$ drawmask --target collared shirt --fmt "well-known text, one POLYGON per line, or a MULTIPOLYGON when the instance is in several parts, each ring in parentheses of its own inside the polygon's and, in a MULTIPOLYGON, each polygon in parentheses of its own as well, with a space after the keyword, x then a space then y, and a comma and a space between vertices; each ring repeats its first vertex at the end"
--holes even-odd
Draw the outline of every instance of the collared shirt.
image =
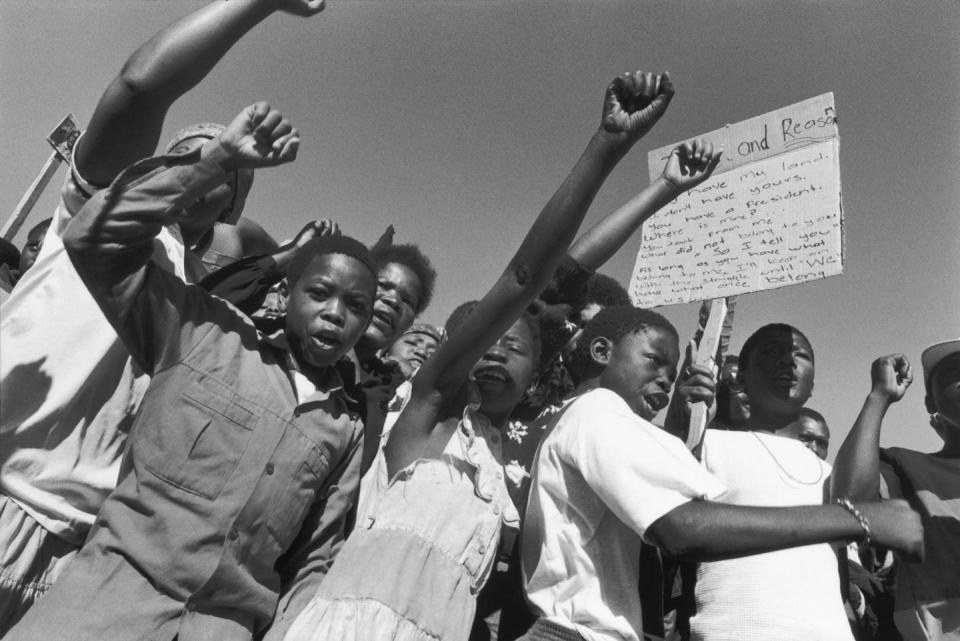
POLYGON ((720 496, 724 486, 699 466, 682 441, 635 415, 619 394, 599 387, 572 399, 550 417, 546 435, 537 454, 521 540, 521 551, 528 598, 541 616, 577 632, 590 641, 621 639, 636 641, 642 633, 641 608, 637 591, 641 537, 657 519, 690 500, 720 496))
POLYGON ((75 267, 137 364, 153 377, 131 432, 117 490, 106 500, 81 554, 63 577, 11 633, 11 638, 181 639, 243 639, 265 626, 274 614, 285 561, 309 559, 311 548, 330 542, 319 533, 337 531, 348 502, 341 493, 356 489, 362 424, 350 408, 337 370, 330 366, 304 384, 281 337, 262 338, 249 319, 231 305, 173 277, 150 262, 152 238, 162 226, 175 221, 181 210, 227 178, 213 159, 199 161, 192 155, 144 160, 122 173, 110 188, 94 197, 65 231, 64 241, 75 267), (314 532, 300 531, 304 521, 316 528, 314 532), (125 617, 123 630, 113 622, 125 617))

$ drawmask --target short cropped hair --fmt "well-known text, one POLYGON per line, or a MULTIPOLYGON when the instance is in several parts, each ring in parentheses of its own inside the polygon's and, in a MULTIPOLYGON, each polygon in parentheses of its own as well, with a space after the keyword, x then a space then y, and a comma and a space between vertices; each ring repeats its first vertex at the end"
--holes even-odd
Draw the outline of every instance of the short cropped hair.
POLYGON ((748 366, 750 356, 762 337, 767 334, 776 332, 781 333, 796 333, 802 337, 810 347, 811 353, 811 357, 813 357, 813 351, 812 344, 803 332, 789 324, 781 323, 773 323, 762 326, 751 335, 745 342, 741 349, 739 357, 739 367, 741 371, 748 366))
POLYGON ((586 291, 586 303, 595 303, 603 307, 631 305, 631 301, 627 291, 620 282, 613 278, 601 273, 594 273, 587 282, 586 291))
POLYGON ((411 244, 378 244, 370 250, 378 269, 384 268, 387 264, 396 263, 408 268, 417 276, 421 286, 421 295, 415 311, 417 315, 427 308, 432 298, 437 274, 430 261, 421 251, 417 245, 411 244))
MULTIPOLYGON (((476 299, 458 305, 449 316, 445 324, 445 328, 448 340, 456 334, 466 320, 473 312, 479 303, 476 299)), ((530 331, 532 339, 532 346, 535 369, 539 370, 542 350, 540 325, 538 317, 532 311, 528 310, 523 313, 520 318, 526 323, 530 331)))
POLYGON ((590 345, 596 338, 605 338, 615 344, 625 336, 647 328, 655 328, 665 331, 679 341, 677 330, 665 317, 653 311, 628 305, 617 305, 603 308, 585 325, 570 359, 568 370, 578 385, 583 379, 591 362, 590 345))
POLYGON ((35 225, 28 231, 28 236, 37 233, 45 233, 50 226, 52 222, 52 218, 46 218, 35 225))
POLYGON ((313 238, 296 251, 286 271, 286 276, 288 287, 293 286, 313 259, 322 255, 339 253, 356 259, 367 267, 375 279, 378 270, 376 264, 365 245, 353 238, 346 236, 323 236, 313 238))
POLYGON ((806 407, 802 407, 799 412, 799 416, 806 417, 823 425, 829 430, 827 422, 825 418, 821 413, 816 410, 806 407))

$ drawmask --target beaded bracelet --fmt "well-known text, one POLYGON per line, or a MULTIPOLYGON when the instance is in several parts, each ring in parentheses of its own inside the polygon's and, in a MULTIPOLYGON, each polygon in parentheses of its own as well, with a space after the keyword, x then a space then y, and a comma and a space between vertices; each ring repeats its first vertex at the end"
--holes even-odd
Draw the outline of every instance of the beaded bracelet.
POLYGON ((856 506, 846 497, 841 497, 836 499, 835 503, 841 506, 857 520, 863 531, 863 537, 859 542, 865 545, 869 544, 871 540, 871 533, 868 521, 856 506))

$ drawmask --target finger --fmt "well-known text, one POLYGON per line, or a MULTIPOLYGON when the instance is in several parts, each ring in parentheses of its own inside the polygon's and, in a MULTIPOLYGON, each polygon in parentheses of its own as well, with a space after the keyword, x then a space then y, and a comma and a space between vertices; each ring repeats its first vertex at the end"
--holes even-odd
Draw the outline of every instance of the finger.
POLYGON ((300 142, 299 136, 295 131, 286 137, 280 151, 275 153, 276 160, 281 163, 290 162, 296 159, 299 150, 300 142))
POLYGON ((291 124, 286 119, 282 119, 273 129, 269 134, 269 140, 272 140, 272 147, 276 150, 282 149, 282 141, 285 141, 286 137, 295 132, 295 130, 291 124))
POLYGON ((676 92, 668 71, 664 71, 661 76, 659 89, 658 93, 672 97, 676 92))
POLYGON ((264 101, 259 101, 248 107, 249 123, 253 129, 259 125, 270 110, 269 104, 264 101))
POLYGON ((271 108, 261 121, 257 126, 253 133, 256 138, 261 142, 267 142, 272 140, 271 132, 279 125, 283 118, 282 114, 276 109, 271 108))
POLYGON ((722 148, 718 150, 717 149, 716 153, 709 161, 706 168, 706 171, 708 175, 712 173, 716 168, 721 160, 723 152, 722 148))

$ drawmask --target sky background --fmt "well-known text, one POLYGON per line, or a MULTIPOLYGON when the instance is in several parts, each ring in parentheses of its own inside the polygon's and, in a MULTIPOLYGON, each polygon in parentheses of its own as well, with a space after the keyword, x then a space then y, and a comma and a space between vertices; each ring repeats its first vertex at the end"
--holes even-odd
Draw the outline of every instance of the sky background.
MULTIPOLYGON (((416 242, 440 272, 435 297, 422 319, 441 324, 456 303, 481 296, 500 273, 533 219, 565 176, 598 124, 604 87, 613 76, 628 70, 670 71, 678 91, 667 114, 607 180, 585 222, 588 227, 647 185, 646 151, 830 91, 835 93, 841 139, 840 159, 845 219, 845 268, 842 276, 740 297, 731 347, 737 351, 751 331, 768 322, 789 322, 808 334, 816 354, 816 385, 809 406, 822 411, 832 428, 831 461, 870 387, 869 365, 876 356, 902 350, 915 365, 918 379, 885 421, 882 443, 933 452, 941 446, 924 410, 920 352, 931 343, 960 336, 960 111, 960 3, 955 1, 867 2, 674 2, 523 0, 328 0, 327 10, 308 19, 277 13, 248 34, 204 81, 168 113, 163 140, 184 125, 202 121, 228 122, 245 105, 264 98, 282 110, 302 132, 303 144, 295 164, 259 173, 244 213, 284 240, 313 218, 337 219, 345 232, 371 244, 391 222, 398 242, 416 242)), ((0 138, 3 149, 0 215, 7 218, 51 151, 43 139, 68 111, 86 124, 101 93, 128 55, 157 30, 205 3, 195 0, 3 0, 0 4, 0 138)), ((628 285, 640 240, 640 232, 601 270, 628 285)), ((52 213, 62 170, 15 239, 20 247, 30 226, 52 213)), ((662 308, 684 337, 695 329, 697 304, 662 308)))

